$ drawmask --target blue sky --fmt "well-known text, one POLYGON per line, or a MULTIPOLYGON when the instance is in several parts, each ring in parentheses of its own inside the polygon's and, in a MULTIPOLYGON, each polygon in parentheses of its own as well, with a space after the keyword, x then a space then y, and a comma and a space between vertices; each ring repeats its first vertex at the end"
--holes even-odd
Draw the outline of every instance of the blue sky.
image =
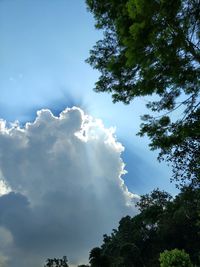
POLYGON ((41 108, 50 108, 56 115, 66 107, 75 105, 80 106, 88 113, 102 120, 107 127, 115 126, 118 140, 122 142, 125 147, 125 151, 122 156, 126 164, 127 173, 125 180, 130 190, 140 194, 146 193, 156 187, 175 193, 175 186, 169 183, 170 169, 156 161, 156 153, 150 152, 148 148, 148 141, 135 136, 139 128, 140 117, 145 111, 146 99, 137 100, 129 106, 119 103, 114 105, 109 94, 97 94, 92 90, 98 77, 98 72, 93 70, 85 61, 89 54, 89 50, 101 36, 101 33, 94 28, 94 21, 92 16, 87 10, 83 0, 33 0, 20 0, 10 1, 2 0, 0 4, 0 35, 1 39, 0 50, 0 86, 1 90, 0 111, 0 117, 8 121, 18 120, 22 123, 33 120, 36 115, 36 111, 41 108))

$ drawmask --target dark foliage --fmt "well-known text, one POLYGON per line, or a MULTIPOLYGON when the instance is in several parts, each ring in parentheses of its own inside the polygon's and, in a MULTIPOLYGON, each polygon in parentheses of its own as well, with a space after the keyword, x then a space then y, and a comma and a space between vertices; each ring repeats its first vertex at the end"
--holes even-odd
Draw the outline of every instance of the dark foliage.
MULTIPOLYGON (((95 248, 90 252, 90 261, 91 267, 123 267, 160 267, 159 263, 160 253, 166 250, 172 250, 176 249, 183 250, 190 255, 191 260, 196 266, 200 266, 200 189, 189 187, 183 187, 179 195, 177 195, 173 200, 168 193, 156 189, 151 194, 142 196, 138 204, 140 211, 140 213, 132 218, 129 216, 122 218, 119 223, 118 229, 113 231, 110 236, 104 235, 103 243, 101 247, 95 248)), ((177 262, 182 259, 176 258, 177 262)))
POLYGON ((51 259, 47 259, 46 263, 44 267, 69 267, 67 262, 68 262, 66 255, 65 257, 64 255, 62 259, 56 258, 51 259))

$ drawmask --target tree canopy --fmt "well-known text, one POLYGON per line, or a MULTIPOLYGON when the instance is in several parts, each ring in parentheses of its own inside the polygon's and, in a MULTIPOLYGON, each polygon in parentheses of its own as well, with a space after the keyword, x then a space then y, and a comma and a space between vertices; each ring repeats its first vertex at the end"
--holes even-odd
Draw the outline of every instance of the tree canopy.
POLYGON ((173 178, 181 185, 186 183, 199 185, 200 181, 200 97, 199 93, 200 75, 200 0, 194 0, 86 0, 88 8, 94 15, 96 22, 96 27, 104 30, 104 38, 98 41, 91 51, 87 62, 100 71, 101 75, 94 88, 98 92, 111 92, 114 102, 121 101, 128 104, 136 97, 149 96, 153 95, 154 101, 150 99, 147 106, 154 115, 144 115, 139 135, 147 135, 151 138, 150 149, 160 149, 159 160, 165 159, 173 165, 173 178))
POLYGON ((174 199, 167 193, 158 189, 154 190, 149 194, 143 195, 138 203, 140 213, 133 217, 127 216, 122 218, 119 223, 118 228, 113 230, 110 235, 104 235, 103 241, 102 245, 91 250, 89 258, 90 260, 90 267, 122 267, 148 267, 183 266, 191 267, 191 262, 196 266, 200 266, 200 253, 199 249, 200 239, 200 190, 192 187, 184 187, 178 195, 174 199))
POLYGON ((49 257, 46 261, 46 263, 44 267, 69 267, 67 257, 65 256, 62 257, 64 258, 52 258, 51 260, 49 257))

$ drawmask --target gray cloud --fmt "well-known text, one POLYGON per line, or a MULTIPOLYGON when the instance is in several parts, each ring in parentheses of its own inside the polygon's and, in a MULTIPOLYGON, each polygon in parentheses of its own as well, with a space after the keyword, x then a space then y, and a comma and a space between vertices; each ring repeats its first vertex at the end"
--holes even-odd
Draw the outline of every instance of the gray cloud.
POLYGON ((67 255, 72 263, 76 264, 87 260, 89 250, 100 242, 104 233, 109 233, 121 217, 135 212, 134 204, 135 196, 129 192, 121 177, 124 173, 124 164, 121 158, 123 146, 117 142, 112 129, 107 129, 103 126, 102 122, 84 114, 82 110, 78 108, 65 109, 57 118, 48 110, 38 111, 36 119, 33 123, 28 123, 21 129, 17 124, 7 127, 4 121, 0 122, 0 177, 9 188, 10 192, 4 193, 0 198, 0 230, 5 246, 0 246, 0 258, 5 266, 16 267, 28 267, 42 266, 42 262, 48 257, 58 257, 67 255))

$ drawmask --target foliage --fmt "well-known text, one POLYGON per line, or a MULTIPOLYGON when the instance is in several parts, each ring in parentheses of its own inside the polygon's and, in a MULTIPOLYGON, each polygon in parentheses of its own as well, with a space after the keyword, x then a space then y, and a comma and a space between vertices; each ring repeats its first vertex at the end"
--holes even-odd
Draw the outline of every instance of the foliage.
POLYGON ((46 263, 44 267, 69 267, 67 262, 68 262, 67 258, 66 256, 62 256, 64 257, 60 259, 61 258, 47 259, 46 263))
POLYGON ((172 196, 168 193, 164 191, 161 191, 157 188, 152 191, 151 194, 147 194, 143 195, 140 197, 140 200, 137 204, 136 202, 136 206, 138 206, 139 210, 142 211, 148 210, 150 207, 154 206, 163 210, 168 202, 172 199, 172 196))
POLYGON ((89 260, 89 261, 91 265, 91 267, 99 267, 103 266, 105 267, 109 267, 108 257, 102 253, 102 250, 98 247, 94 248, 93 248, 90 253, 89 260))
POLYGON ((192 267, 192 263, 191 263, 189 255, 183 250, 182 250, 175 249, 170 251, 166 250, 162 253, 161 252, 159 260, 160 262, 160 267, 192 267))
POLYGON ((153 95, 156 101, 149 101, 147 105, 151 112, 155 112, 155 116, 149 115, 143 116, 143 121, 139 135, 148 135, 151 140, 150 149, 160 149, 159 160, 165 159, 173 165, 173 177, 181 186, 188 182, 199 186, 200 178, 200 97, 199 93, 200 73, 200 4, 198 0, 86 0, 88 8, 94 15, 96 22, 96 27, 104 30, 104 38, 98 41, 91 51, 87 62, 100 71, 101 75, 94 88, 98 92, 107 92, 112 93, 113 100, 128 103, 137 97, 153 95))
MULTIPOLYGON (((199 250, 200 238, 200 189, 189 187, 184 187, 178 195, 174 199, 167 193, 163 191, 155 190, 149 194, 143 195, 137 205, 139 206, 140 213, 133 217, 127 216, 120 220, 118 228, 113 230, 112 235, 104 235, 103 244, 99 247, 92 249, 89 257, 91 267, 100 267, 104 266, 113 267, 160 267, 159 261, 160 253, 166 250, 172 250, 176 248, 180 250, 184 250, 190 255, 192 262, 198 266, 200 266, 199 250)), ((174 255, 178 258, 178 254, 175 249, 174 255)), ((164 263, 163 256, 162 257, 162 265, 164 263)), ((185 266, 183 265, 172 265, 175 266, 185 266)))

